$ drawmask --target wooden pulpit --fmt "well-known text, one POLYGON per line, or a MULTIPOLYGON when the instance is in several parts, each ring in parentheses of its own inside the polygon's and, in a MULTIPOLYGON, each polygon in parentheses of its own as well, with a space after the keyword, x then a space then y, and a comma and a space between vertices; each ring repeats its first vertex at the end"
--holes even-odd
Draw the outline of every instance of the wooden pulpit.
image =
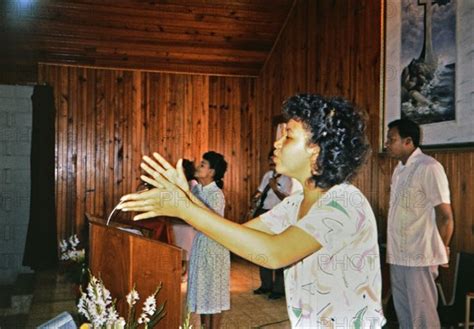
POLYGON ((86 215, 89 221, 90 261, 90 268, 93 275, 102 279, 106 287, 117 300, 117 309, 123 318, 127 318, 128 308, 125 297, 130 292, 134 286, 140 295, 140 299, 136 306, 136 315, 140 314, 143 303, 148 296, 152 294, 161 282, 163 287, 157 296, 157 306, 165 302, 166 315, 155 328, 178 328, 181 323, 181 264, 182 250, 174 246, 119 229, 117 224, 111 223, 107 226, 105 220, 88 215, 86 215))

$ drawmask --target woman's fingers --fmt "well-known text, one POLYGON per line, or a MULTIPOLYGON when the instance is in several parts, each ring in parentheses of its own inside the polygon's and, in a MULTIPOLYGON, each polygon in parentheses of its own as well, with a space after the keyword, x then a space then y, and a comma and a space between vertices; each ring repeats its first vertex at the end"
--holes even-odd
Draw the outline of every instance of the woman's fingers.
POLYGON ((148 212, 153 211, 155 210, 153 206, 149 205, 146 206, 128 207, 121 209, 121 211, 128 212, 148 212))
POLYGON ((148 173, 154 177, 156 178, 158 174, 159 174, 165 177, 170 181, 174 182, 176 179, 177 172, 175 168, 171 166, 168 162, 162 158, 163 163, 158 164, 150 158, 144 155, 143 159, 146 163, 142 162, 141 167, 143 169, 148 173))
POLYGON ((155 188, 144 192, 143 191, 136 193, 129 194, 122 196, 120 200, 121 202, 128 201, 139 200, 143 200, 151 198, 159 195, 161 191, 155 188))
POLYGON ((155 152, 153 154, 154 157, 165 170, 167 170, 171 168, 173 168, 173 166, 165 159, 159 154, 159 153, 155 152))
POLYGON ((153 155, 156 161, 148 156, 143 156, 143 162, 139 165, 149 176, 145 175, 141 175, 141 179, 154 187, 153 189, 143 192, 130 194, 126 195, 121 198, 121 204, 116 208, 124 211, 144 212, 134 217, 134 221, 166 214, 171 215, 177 212, 178 206, 184 204, 188 199, 184 191, 189 190, 182 166, 182 159, 178 161, 176 169, 172 166, 159 154, 155 152, 153 155))
MULTIPOLYGON (((158 153, 154 151, 153 156, 156 159, 153 159, 147 156, 143 157, 144 162, 139 166, 145 171, 159 183, 160 183, 160 176, 164 177, 171 183, 177 186, 181 189, 185 191, 189 190, 189 188, 182 164, 183 160, 179 159, 175 168, 158 153)), ((163 185, 162 180, 160 185, 163 185)), ((155 184, 151 184, 155 186, 155 184)))
POLYGON ((148 156, 144 156, 143 158, 144 162, 141 163, 140 166, 143 169, 148 173, 153 176, 157 175, 158 174, 164 175, 165 174, 165 170, 150 158, 148 156))
POLYGON ((179 159, 178 160, 176 164, 176 169, 178 173, 183 170, 183 165, 182 167, 183 159, 181 158, 179 159))
POLYGON ((162 189, 163 187, 163 185, 161 184, 156 180, 149 177, 145 175, 141 175, 140 177, 142 181, 143 181, 159 189, 162 189))
POLYGON ((183 159, 181 158, 177 161, 176 168, 179 179, 185 181, 187 184, 187 180, 186 177, 184 173, 183 163, 183 159))
POLYGON ((123 202, 117 206, 117 209, 123 210, 127 209, 128 210, 133 208, 142 207, 148 207, 152 203, 152 199, 146 199, 144 200, 140 200, 136 201, 132 200, 123 202))
POLYGON ((145 213, 139 214, 133 217, 133 220, 136 221, 145 219, 155 217, 160 216, 160 214, 154 211, 150 211, 145 213))
POLYGON ((158 182, 159 182, 160 178, 165 174, 162 174, 154 170, 149 166, 145 163, 142 162, 140 165, 141 168, 158 182))
POLYGON ((183 191, 188 192, 189 190, 189 185, 188 181, 184 172, 183 163, 183 158, 179 159, 176 165, 177 179, 177 183, 178 185, 183 191))
POLYGON ((151 168, 145 163, 141 163, 140 166, 146 172, 153 177, 157 184, 161 185, 159 186, 155 186, 157 185, 153 184, 154 186, 162 188, 166 187, 170 187, 170 183, 176 184, 172 177, 170 177, 169 173, 165 172, 163 173, 159 173, 151 168))
MULTIPOLYGON (((142 195, 150 191, 145 191, 147 192, 135 193, 129 194, 122 196, 120 200, 122 203, 126 201, 132 200, 136 200, 140 199, 141 196, 143 199, 147 197, 143 197, 142 195)), ((122 205, 120 203, 119 207, 122 205)), ((119 209, 121 208, 117 208, 119 209)))

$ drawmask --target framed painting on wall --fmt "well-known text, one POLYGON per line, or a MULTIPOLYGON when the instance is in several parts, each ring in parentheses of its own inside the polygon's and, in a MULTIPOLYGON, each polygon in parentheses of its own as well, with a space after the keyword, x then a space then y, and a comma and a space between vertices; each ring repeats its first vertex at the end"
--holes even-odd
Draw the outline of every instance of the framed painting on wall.
POLYGON ((385 0, 382 4, 383 13, 382 20, 383 26, 382 31, 381 126, 381 134, 380 151, 383 151, 388 123, 399 118, 407 118, 416 122, 422 127, 422 148, 442 149, 474 146, 474 34, 472 26, 474 19, 474 0, 385 0))

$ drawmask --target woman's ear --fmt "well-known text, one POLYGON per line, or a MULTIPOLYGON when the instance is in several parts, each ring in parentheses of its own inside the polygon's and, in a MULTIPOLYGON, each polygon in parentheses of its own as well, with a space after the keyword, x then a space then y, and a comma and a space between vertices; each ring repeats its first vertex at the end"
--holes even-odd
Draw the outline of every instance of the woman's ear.
POLYGON ((315 158, 316 160, 319 155, 320 151, 320 147, 317 144, 313 144, 307 148, 311 155, 311 159, 315 158))
POLYGON ((215 176, 215 172, 216 174, 215 169, 210 169, 209 171, 211 175, 212 178, 216 177, 215 176))
POLYGON ((310 161, 311 171, 312 175, 316 175, 318 173, 317 162, 318 157, 320 152, 320 147, 316 144, 314 144, 308 148, 308 150, 310 153, 310 161))

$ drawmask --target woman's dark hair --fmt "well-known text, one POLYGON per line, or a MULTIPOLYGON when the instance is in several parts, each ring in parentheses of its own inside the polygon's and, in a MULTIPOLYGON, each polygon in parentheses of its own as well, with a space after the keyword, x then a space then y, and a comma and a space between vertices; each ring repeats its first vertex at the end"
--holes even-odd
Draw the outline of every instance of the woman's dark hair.
POLYGON ((420 128, 418 124, 408 119, 400 119, 392 121, 388 125, 388 129, 397 128, 399 134, 401 138, 405 138, 410 137, 412 140, 415 147, 418 147, 420 143, 420 128))
POLYGON ((215 173, 213 178, 216 183, 218 187, 222 189, 224 184, 223 180, 222 180, 227 169, 227 163, 224 158, 224 156, 218 153, 213 151, 209 151, 209 152, 204 153, 203 158, 209 162, 211 170, 212 169, 214 169, 215 173))
POLYGON ((319 95, 301 94, 289 98, 283 105, 283 110, 288 119, 293 119, 302 123, 305 128, 312 134, 310 142, 318 145, 320 150, 313 173, 311 178, 319 188, 326 189, 349 180, 354 177, 359 167, 363 164, 370 149, 365 133, 366 126, 363 113, 356 110, 352 104, 340 97, 330 98, 325 98, 319 95))
POLYGON ((195 173, 196 169, 194 163, 194 162, 184 158, 182 164, 184 173, 186 177, 187 181, 189 181, 195 178, 195 173))
POLYGON ((275 149, 276 148, 272 148, 268 154, 268 158, 269 160, 273 158, 275 149))

